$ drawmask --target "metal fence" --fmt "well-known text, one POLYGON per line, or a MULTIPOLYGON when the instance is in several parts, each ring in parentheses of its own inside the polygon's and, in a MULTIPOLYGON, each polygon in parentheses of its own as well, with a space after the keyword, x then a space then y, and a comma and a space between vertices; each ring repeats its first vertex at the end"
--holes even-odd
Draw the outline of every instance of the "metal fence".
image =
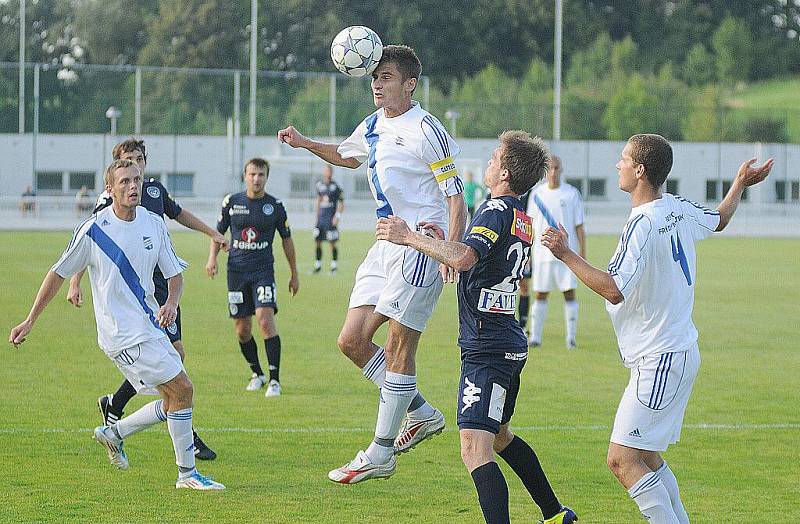
MULTIPOLYGON (((290 122, 307 134, 319 136, 346 136, 373 108, 366 79, 353 79, 333 73, 259 71, 257 76, 256 127, 250 130, 249 72, 244 70, 76 64, 68 68, 58 65, 28 63, 25 67, 25 131, 31 133, 108 133, 115 125, 117 135, 196 135, 269 135, 290 122)), ((561 138, 569 140, 620 139, 624 133, 652 129, 674 140, 714 142, 749 142, 800 143, 800 107, 758 110, 728 107, 694 107, 683 97, 661 96, 656 107, 638 109, 633 117, 617 115, 617 120, 629 118, 629 128, 609 123, 607 102, 578 96, 566 92, 561 105, 561 138)), ((480 100, 462 100, 431 87, 428 78, 422 77, 416 98, 458 136, 470 138, 490 138, 509 128, 527 129, 546 138, 552 138, 553 106, 548 93, 520 97, 498 93, 480 100)), ((19 133, 18 102, 18 63, 0 61, 0 133, 19 133)))

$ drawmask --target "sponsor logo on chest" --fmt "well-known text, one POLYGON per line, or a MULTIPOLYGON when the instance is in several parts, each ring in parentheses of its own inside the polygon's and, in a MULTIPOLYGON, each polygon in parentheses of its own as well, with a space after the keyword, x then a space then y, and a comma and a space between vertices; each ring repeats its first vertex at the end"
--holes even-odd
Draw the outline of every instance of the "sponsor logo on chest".
POLYGON ((515 313, 516 301, 516 292, 507 292, 489 288, 482 288, 479 295, 477 309, 483 312, 512 315, 515 313))
POLYGON ((245 227, 241 232, 240 239, 233 239, 233 247, 237 249, 246 250, 258 250, 263 249, 269 246, 269 241, 264 241, 258 242, 259 232, 254 226, 245 227))
POLYGON ((250 210, 244 205, 238 204, 234 204, 229 211, 229 216, 240 215, 250 215, 250 210))
POLYGON ((514 212, 514 216, 511 229, 511 234, 519 238, 524 242, 531 243, 532 241, 532 234, 533 230, 532 225, 532 219, 522 211, 515 209, 514 212))

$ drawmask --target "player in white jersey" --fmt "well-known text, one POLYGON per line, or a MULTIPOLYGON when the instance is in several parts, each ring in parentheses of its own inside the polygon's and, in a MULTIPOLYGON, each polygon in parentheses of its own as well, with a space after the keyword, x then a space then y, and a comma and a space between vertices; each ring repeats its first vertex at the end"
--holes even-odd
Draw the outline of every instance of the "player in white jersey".
POLYGON ((652 524, 687 524, 689 520, 680 498, 677 480, 660 453, 679 440, 684 413, 700 363, 696 331, 691 317, 696 279, 695 243, 726 227, 738 207, 744 189, 765 179, 772 167, 772 159, 754 168, 754 158, 742 164, 729 191, 715 211, 678 196, 660 191, 672 166, 672 148, 662 136, 650 134, 631 136, 617 164, 620 189, 631 194, 633 208, 607 272, 593 267, 570 248, 564 227, 547 228, 541 241, 591 289, 605 298, 624 364, 632 371, 617 412, 607 458, 608 466, 639 507, 642 514, 652 524))
POLYGON ((576 347, 578 312, 578 304, 576 298, 577 279, 565 264, 553 256, 551 252, 541 244, 541 235, 551 225, 562 224, 568 233, 568 238, 571 249, 578 252, 582 258, 586 258, 586 247, 583 203, 579 192, 574 186, 561 182, 562 170, 562 160, 556 155, 551 157, 545 183, 537 186, 531 191, 528 202, 527 214, 532 217, 535 235, 532 260, 533 268, 533 289, 535 293, 535 300, 531 308, 531 325, 528 346, 535 347, 541 346, 543 326, 547 316, 549 291, 555 287, 564 294, 564 312, 566 336, 566 348, 571 349, 576 347))
MULTIPOLYGON (((442 413, 427 403, 417 390, 415 359, 419 338, 436 304, 444 281, 455 282, 455 273, 415 249, 378 240, 369 251, 357 272, 345 322, 338 339, 339 347, 381 390, 375 436, 366 451, 360 451, 350 463, 329 473, 331 481, 348 484, 378 477, 388 477, 394 473, 396 464, 394 455, 408 450, 426 438, 442 431, 445 423, 442 413), (389 321, 386 345, 382 348, 371 342, 377 328, 389 321)), ((397 215, 410 224, 432 223, 449 232, 448 240, 460 241, 465 228, 466 208, 463 197, 463 184, 457 174, 453 158, 460 150, 441 124, 411 98, 421 72, 421 65, 414 51, 406 46, 384 46, 382 60, 372 75, 373 100, 378 110, 366 118, 341 145, 312 141, 290 126, 278 132, 278 140, 291 146, 305 148, 330 164, 356 169, 366 161, 368 180, 377 204, 377 218, 397 215)))
POLYGON ((192 428, 192 408, 193 386, 183 367, 180 356, 170 343, 164 329, 175 321, 183 286, 182 273, 186 266, 175 254, 165 223, 159 216, 141 207, 142 173, 134 161, 116 159, 105 171, 106 188, 113 197, 113 205, 94 214, 77 228, 66 250, 45 277, 27 319, 11 331, 8 341, 17 346, 22 343, 47 305, 57 293, 66 278, 88 267, 93 295, 99 346, 137 390, 155 387, 162 397, 110 426, 99 426, 94 431, 95 440, 106 447, 112 464, 121 469, 128 469, 128 460, 123 448, 123 439, 155 424, 166 420, 173 444, 179 472, 176 487, 206 490, 224 489, 223 485, 201 475, 195 467, 192 428), (169 296, 160 308, 154 297, 155 286, 151 277, 156 264, 168 280, 169 296))

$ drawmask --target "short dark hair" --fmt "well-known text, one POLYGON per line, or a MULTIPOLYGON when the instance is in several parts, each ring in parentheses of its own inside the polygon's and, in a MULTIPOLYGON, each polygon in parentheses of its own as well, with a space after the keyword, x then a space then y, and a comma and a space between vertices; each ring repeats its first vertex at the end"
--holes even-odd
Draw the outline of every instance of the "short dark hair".
POLYGON ((421 63, 415 52, 411 47, 404 45, 388 45, 383 47, 383 52, 379 65, 391 62, 395 63, 404 81, 410 78, 419 79, 422 69, 421 63))
POLYGON ((244 167, 245 172, 247 167, 247 166, 252 164, 257 168, 261 168, 265 169, 266 175, 269 176, 269 172, 270 168, 268 161, 262 158, 254 157, 247 161, 244 167))
POLYGON ((137 140, 133 138, 130 138, 114 146, 112 150, 112 158, 116 160, 120 159, 123 153, 129 153, 137 150, 141 152, 146 164, 147 161, 146 148, 144 144, 144 140, 137 140))
POLYGON ((500 158, 500 168, 508 171, 510 175, 509 184, 511 191, 517 195, 522 195, 543 178, 547 171, 550 154, 548 148, 540 137, 532 137, 529 133, 519 130, 507 130, 498 137, 503 148, 500 158))
POLYGON ((663 136, 656 134, 637 134, 630 137, 628 142, 631 146, 630 151, 631 157, 634 162, 641 164, 645 167, 645 175, 647 179, 654 188, 660 188, 667 178, 673 163, 673 154, 671 146, 663 136))

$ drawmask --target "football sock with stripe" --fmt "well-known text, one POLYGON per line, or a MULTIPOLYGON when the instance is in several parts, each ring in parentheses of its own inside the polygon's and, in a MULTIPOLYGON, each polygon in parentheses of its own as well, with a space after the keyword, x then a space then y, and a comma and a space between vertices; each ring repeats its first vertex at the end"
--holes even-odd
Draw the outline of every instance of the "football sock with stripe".
MULTIPOLYGON (((376 352, 362 369, 363 374, 366 378, 374 383, 380 388, 383 386, 386 375, 386 369, 384 349, 380 346, 376 346, 376 352)), ((427 418, 433 415, 435 411, 433 407, 429 404, 418 390, 416 395, 409 406, 408 412, 414 419, 427 418)))
POLYGON ((529 296, 519 296, 519 304, 518 315, 520 325, 524 331, 527 325, 529 306, 529 296))
POLYGON ((530 339, 536 341, 537 343, 541 343, 542 339, 543 326, 547 318, 548 302, 547 300, 534 300, 531 310, 531 318, 530 339))
POLYGON ((251 370, 259 376, 263 376, 264 374, 259 362, 258 355, 258 349, 254 338, 252 338, 248 341, 243 343, 239 342, 241 351, 251 370))
POLYGON ((119 387, 117 391, 113 395, 111 403, 110 411, 115 414, 117 418, 121 417, 125 407, 132 397, 136 395, 136 390, 128 380, 125 380, 119 387))
POLYGON ((120 420, 112 427, 119 438, 124 439, 147 428, 156 424, 167 420, 167 416, 163 409, 163 401, 159 399, 143 406, 138 410, 126 417, 120 420))
POLYGON ((281 341, 280 336, 276 335, 276 336, 265 339, 264 340, 269 371, 269 379, 272 380, 280 381, 279 377, 281 350, 281 341))
POLYGON ((560 512, 562 507, 549 482, 533 449, 520 436, 515 436, 506 448, 498 454, 512 469, 521 480, 534 501, 540 508, 545 520, 554 516, 560 512))
POLYGON ((578 314, 579 308, 576 300, 564 302, 564 315, 566 331, 566 341, 574 341, 576 338, 577 330, 578 314))
POLYGON ((680 524, 689 524, 689 518, 680 498, 679 487, 675 476, 665 461, 664 461, 661 467, 655 472, 660 476, 665 487, 669 495, 673 510, 680 524))
POLYGON ((417 394, 415 375, 407 375, 386 371, 386 379, 380 393, 380 399, 375 434, 375 438, 366 451, 367 455, 373 463, 380 464, 386 463, 394 453, 393 443, 399 432, 401 424, 412 401, 417 394))
POLYGON ((671 500, 667 490, 657 472, 650 472, 646 474, 629 489, 629 494, 639 507, 641 513, 650 524, 681 524, 672 508, 671 500))
POLYGON ((194 469, 195 465, 194 442, 192 428, 192 408, 181 409, 183 410, 172 411, 167 414, 167 423, 170 436, 172 440, 176 458, 176 463, 182 471, 194 469))
POLYGON ((470 473, 476 488, 481 509, 487 524, 506 524, 510 522, 509 511, 509 497, 507 484, 501 470, 496 462, 492 461, 478 467, 470 473))

